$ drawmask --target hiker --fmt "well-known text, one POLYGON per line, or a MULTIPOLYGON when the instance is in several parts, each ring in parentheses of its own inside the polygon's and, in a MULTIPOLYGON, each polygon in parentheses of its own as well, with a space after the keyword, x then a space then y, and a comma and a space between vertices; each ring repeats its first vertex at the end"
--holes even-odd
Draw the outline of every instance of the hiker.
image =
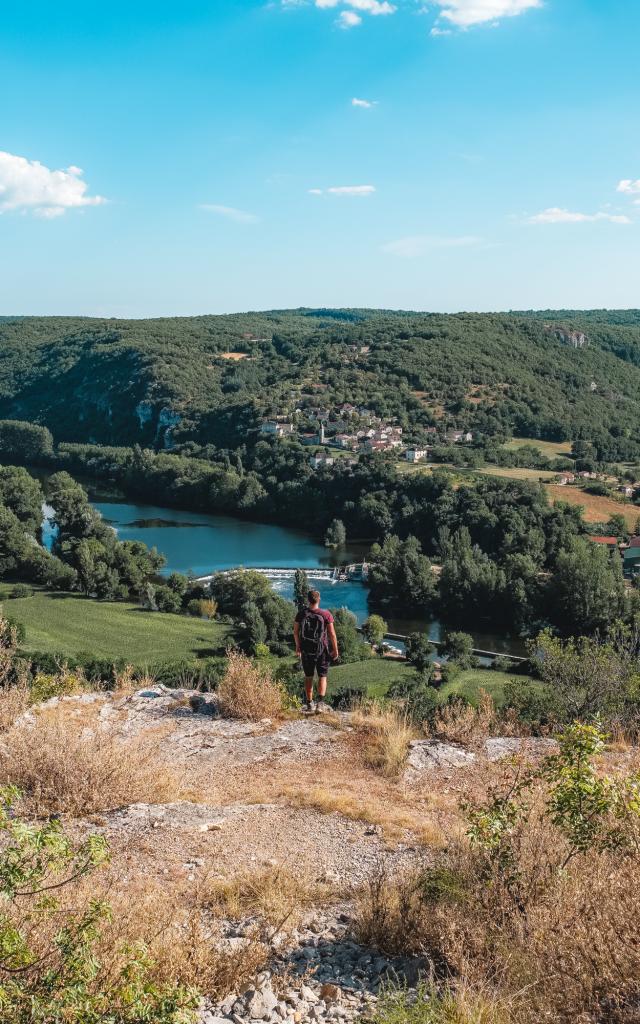
POLYGON ((329 611, 320 608, 320 592, 311 589, 308 593, 308 606, 297 613, 294 624, 294 633, 296 652, 301 659, 305 680, 305 688, 306 702, 304 708, 306 712, 319 712, 331 710, 324 700, 327 689, 327 679, 330 662, 338 659, 339 652, 333 617, 329 611), (318 703, 313 703, 314 675, 317 671, 318 679, 318 703))

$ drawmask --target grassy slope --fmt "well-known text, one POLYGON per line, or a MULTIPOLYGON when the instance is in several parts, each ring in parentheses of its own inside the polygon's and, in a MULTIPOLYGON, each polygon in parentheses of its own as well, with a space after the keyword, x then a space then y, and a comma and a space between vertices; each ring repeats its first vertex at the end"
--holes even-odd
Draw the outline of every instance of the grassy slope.
MULTIPOLYGON (((366 686, 370 696, 379 697, 384 695, 391 682, 413 672, 404 662, 375 658, 368 661, 338 666, 330 670, 329 689, 330 693, 343 686, 366 686)), ((480 689, 485 689, 493 698, 498 707, 504 703, 504 686, 513 679, 534 683, 525 676, 513 676, 505 673, 484 669, 471 669, 460 674, 456 680, 442 687, 439 693, 443 700, 454 693, 464 696, 472 702, 477 702, 480 689)))
POLYGON ((188 617, 142 611, 134 604, 98 602, 75 595, 40 592, 29 598, 7 599, 10 587, 0 587, 0 599, 7 614, 26 626, 25 649, 69 654, 90 653, 98 657, 125 659, 137 664, 155 664, 165 661, 193 660, 211 656, 231 633, 230 627, 188 617))
POLYGON ((576 487, 547 484, 546 489, 551 501, 561 501, 582 506, 584 510, 583 517, 586 523, 606 522, 614 514, 622 514, 629 529, 633 530, 640 515, 640 507, 629 502, 619 501, 603 496, 589 494, 576 487))
POLYGON ((570 454, 572 445, 571 441, 560 442, 554 441, 545 441, 534 438, 526 438, 518 437, 511 440, 504 445, 505 449, 515 450, 525 445, 532 446, 538 449, 542 454, 551 459, 559 457, 564 457, 570 454))

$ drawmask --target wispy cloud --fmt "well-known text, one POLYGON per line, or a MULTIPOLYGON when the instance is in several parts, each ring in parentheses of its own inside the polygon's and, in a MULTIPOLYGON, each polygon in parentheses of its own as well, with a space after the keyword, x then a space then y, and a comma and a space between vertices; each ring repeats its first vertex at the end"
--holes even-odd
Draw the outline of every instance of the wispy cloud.
POLYGON ((308 190, 309 194, 319 196, 326 194, 341 197, 366 197, 371 195, 377 191, 374 185, 354 185, 352 186, 335 186, 324 189, 318 188, 313 188, 308 190))
POLYGON ((564 208, 552 207, 544 210, 528 218, 527 222, 531 224, 572 224, 603 221, 618 224, 628 224, 632 223, 631 219, 625 215, 612 214, 601 211, 593 214, 571 211, 564 208))
POLYGON ((358 108, 370 109, 377 105, 377 101, 372 101, 361 98, 354 97, 351 101, 351 106, 358 108))
POLYGON ((635 180, 629 179, 624 179, 619 182, 617 189, 618 192, 628 195, 640 195, 640 179, 635 180))
POLYGON ((400 257, 408 259, 420 257, 431 249, 472 247, 482 244, 483 238, 471 235, 459 236, 415 235, 391 241, 381 246, 381 251, 400 257))
POLYGON ((82 180, 83 170, 73 164, 65 170, 52 170, 38 162, 0 150, 0 213, 11 211, 31 212, 36 216, 49 219, 62 216, 68 209, 100 205, 108 202, 103 196, 87 196, 88 184, 82 180))
MULTIPOLYGON (((337 10, 336 24, 343 29, 350 29, 362 24, 363 16, 384 16, 392 14, 397 10, 396 5, 387 0, 309 0, 317 9, 337 10)), ((287 8, 307 6, 306 0, 281 0, 282 7, 287 8)))
MULTIPOLYGON (((518 16, 530 10, 543 7, 543 0, 429 0, 440 8, 439 21, 443 21, 458 28, 465 29, 478 25, 497 22, 504 18, 518 16)), ((437 25, 431 35, 446 34, 446 31, 437 25)))
POLYGON ((218 204, 201 204, 200 208, 206 211, 223 217, 238 223, 247 224, 258 223, 259 217, 252 213, 236 208, 218 204))

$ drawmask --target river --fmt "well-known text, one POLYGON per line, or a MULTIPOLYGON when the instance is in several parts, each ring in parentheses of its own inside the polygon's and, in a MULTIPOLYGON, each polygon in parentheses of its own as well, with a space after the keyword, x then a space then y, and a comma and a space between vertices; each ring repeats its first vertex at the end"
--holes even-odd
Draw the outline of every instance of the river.
MULTIPOLYGON (((366 552, 365 546, 351 544, 337 552, 331 551, 303 532, 273 525, 255 523, 226 516, 188 512, 156 506, 110 500, 93 495, 93 503, 122 540, 140 540, 163 553, 167 560, 164 573, 177 572, 199 576, 236 567, 305 568, 313 584, 313 569, 354 561, 361 562, 366 552)), ((322 604, 327 607, 348 607, 362 623, 369 613, 367 587, 359 580, 336 582, 322 579, 316 584, 322 593, 322 604)), ((404 617, 386 617, 390 632, 404 634, 418 630, 427 632, 430 639, 438 641, 441 636, 440 622, 416 615, 404 617)), ((521 656, 526 653, 521 639, 474 630, 473 635, 477 647, 521 656)), ((293 580, 280 578, 272 580, 274 589, 288 599, 292 598, 293 580)))

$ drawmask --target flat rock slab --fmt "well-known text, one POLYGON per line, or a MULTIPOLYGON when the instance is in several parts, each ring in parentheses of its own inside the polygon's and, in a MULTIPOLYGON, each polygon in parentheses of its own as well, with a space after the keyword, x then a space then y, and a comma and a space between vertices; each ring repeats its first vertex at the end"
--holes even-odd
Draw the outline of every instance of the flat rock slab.
POLYGON ((547 755, 557 750, 557 743, 550 738, 538 737, 491 737, 485 741, 483 748, 475 752, 460 745, 448 743, 433 739, 417 740, 411 743, 406 763, 405 780, 410 781, 424 772, 439 769, 463 768, 471 765, 480 757, 493 762, 515 755, 529 756, 533 758, 547 755))
POLYGON ((535 757, 548 755, 558 750, 558 745, 553 739, 542 737, 494 737, 486 740, 485 751, 487 758, 491 761, 497 761, 505 757, 512 756, 518 754, 535 757))
POLYGON ((433 769, 462 767, 472 764, 475 760, 475 754, 460 746, 443 742, 433 739, 417 740, 411 743, 407 759, 407 775, 433 769))

